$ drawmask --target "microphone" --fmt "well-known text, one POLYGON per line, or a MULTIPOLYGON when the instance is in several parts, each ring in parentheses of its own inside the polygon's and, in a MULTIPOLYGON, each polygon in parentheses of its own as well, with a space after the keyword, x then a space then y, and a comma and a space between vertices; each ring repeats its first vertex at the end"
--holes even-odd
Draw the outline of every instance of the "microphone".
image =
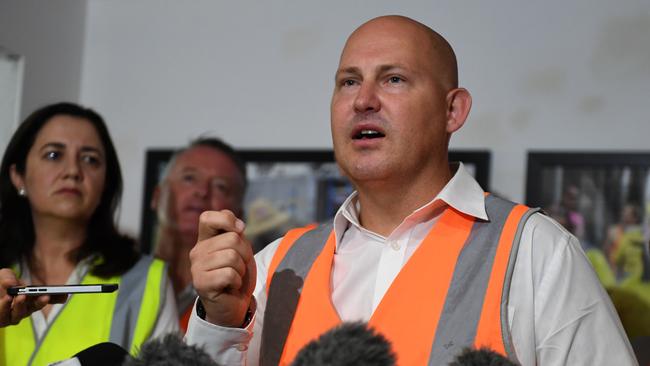
POLYGON ((91 366, 112 366, 121 365, 124 361, 128 354, 126 350, 116 344, 108 342, 104 342, 89 347, 75 354, 72 358, 50 364, 50 366, 91 366))
POLYGON ((218 366, 203 350, 198 347, 185 344, 180 335, 174 334, 168 334, 163 337, 149 340, 143 344, 136 357, 128 357, 122 366, 173 366, 182 365, 205 366, 218 366))
POLYGON ((345 323, 328 331, 315 340, 304 346, 299 352, 291 365, 296 366, 395 366, 396 360, 389 341, 382 335, 367 327, 366 323, 358 322, 345 323))
POLYGON ((468 348, 465 348, 454 360, 449 366, 515 366, 517 365, 505 357, 487 348, 481 348, 477 350, 468 348))
MULTIPOLYGON (((366 323, 356 322, 354 323, 344 323, 338 327, 332 329, 306 345, 300 351, 290 366, 396 366, 396 359, 389 341, 382 335, 367 327, 366 323)), ((448 366, 517 366, 513 362, 499 354, 487 348, 475 349, 465 348, 448 366)))

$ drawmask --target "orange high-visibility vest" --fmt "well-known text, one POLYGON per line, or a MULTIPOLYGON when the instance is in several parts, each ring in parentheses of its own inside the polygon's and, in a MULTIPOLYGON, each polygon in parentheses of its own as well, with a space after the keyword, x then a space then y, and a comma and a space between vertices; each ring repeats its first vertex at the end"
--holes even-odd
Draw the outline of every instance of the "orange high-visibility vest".
MULTIPOLYGON (((516 361, 507 324, 507 300, 510 281, 523 225, 529 216, 536 211, 489 195, 485 198, 488 221, 477 219, 448 207, 398 274, 369 320, 369 325, 388 339, 397 357, 397 365, 438 365, 447 364, 466 347, 487 347, 516 361)), ((288 365, 304 345, 342 322, 331 301, 331 272, 335 248, 335 239, 331 223, 314 229, 308 228, 292 230, 284 238, 272 259, 267 280, 268 298, 264 319, 260 360, 261 365, 288 365)))

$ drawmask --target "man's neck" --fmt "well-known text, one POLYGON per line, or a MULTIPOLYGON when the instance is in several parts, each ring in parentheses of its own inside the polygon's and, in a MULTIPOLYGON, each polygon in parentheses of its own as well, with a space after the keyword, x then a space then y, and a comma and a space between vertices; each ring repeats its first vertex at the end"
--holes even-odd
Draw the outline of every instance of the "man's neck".
POLYGON ((358 197, 360 206, 359 217, 361 226, 383 236, 387 236, 402 223, 404 219, 418 209, 434 199, 452 177, 449 168, 438 170, 438 174, 430 175, 423 174, 416 179, 406 182, 402 180, 391 182, 362 182, 357 184, 358 197))
POLYGON ((171 228, 159 228, 156 234, 156 242, 154 255, 163 260, 169 264, 169 271, 170 277, 175 293, 178 294, 186 288, 191 283, 191 270, 189 256, 190 249, 196 244, 196 237, 191 235, 183 235, 171 228))

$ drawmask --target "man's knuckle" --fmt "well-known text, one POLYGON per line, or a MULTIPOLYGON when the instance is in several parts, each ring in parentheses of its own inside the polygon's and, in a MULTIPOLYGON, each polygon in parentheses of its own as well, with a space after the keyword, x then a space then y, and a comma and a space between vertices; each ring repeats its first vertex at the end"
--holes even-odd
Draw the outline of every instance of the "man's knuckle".
POLYGON ((203 211, 199 216, 199 222, 203 224, 210 222, 212 215, 210 211, 203 211))
POLYGON ((235 245, 239 242, 240 238, 238 234, 234 232, 227 232, 223 234, 224 241, 225 240, 227 240, 229 244, 234 245, 235 245))
POLYGON ((195 262, 198 258, 200 255, 200 248, 198 247, 199 242, 196 246, 191 249, 189 253, 189 257, 191 262, 195 262))
POLYGON ((231 248, 226 248, 228 249, 223 250, 222 255, 225 261, 230 264, 236 263, 238 261, 239 255, 235 249, 231 248))
POLYGON ((223 273, 224 273, 224 277, 227 281, 230 285, 231 284, 237 280, 235 279, 239 276, 235 269, 231 267, 225 267, 223 273))

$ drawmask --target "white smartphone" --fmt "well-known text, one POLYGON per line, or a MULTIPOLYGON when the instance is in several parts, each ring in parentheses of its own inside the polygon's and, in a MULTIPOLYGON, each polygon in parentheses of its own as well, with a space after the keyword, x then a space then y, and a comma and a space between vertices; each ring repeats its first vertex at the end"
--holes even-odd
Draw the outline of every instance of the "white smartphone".
POLYGON ((83 285, 65 285, 43 286, 22 286, 12 287, 7 290, 8 294, 13 296, 22 295, 34 296, 54 294, 64 294, 87 293, 108 293, 116 291, 118 288, 118 284, 85 284, 83 285))

